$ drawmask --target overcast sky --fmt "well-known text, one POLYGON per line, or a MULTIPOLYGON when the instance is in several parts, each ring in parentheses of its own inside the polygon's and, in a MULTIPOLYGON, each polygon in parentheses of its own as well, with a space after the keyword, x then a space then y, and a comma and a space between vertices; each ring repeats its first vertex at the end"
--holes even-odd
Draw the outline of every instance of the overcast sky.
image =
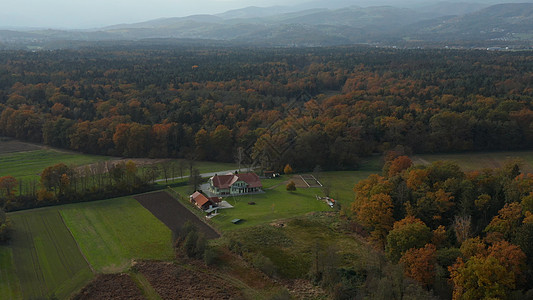
POLYGON ((197 14, 207 14, 220 13, 228 10, 250 6, 262 6, 285 5, 289 3, 298 4, 306 0, 1 0, 0 17, 0 26, 5 27, 29 26, 42 27, 85 28, 144 21, 164 17, 176 17, 197 14))
MULTIPOLYGON (((124 23, 132 23, 167 17, 179 17, 197 14, 211 14, 224 12, 229 10, 251 6, 265 7, 279 5, 290 6, 315 1, 329 4, 333 2, 348 4, 356 4, 361 5, 361 1, 367 3, 365 6, 395 3, 401 5, 409 1, 422 2, 451 1, 449 0, 308 0, 0 0, 0 28, 37 27, 68 29, 76 29, 93 28, 124 23)), ((472 1, 478 2, 513 1, 511 0, 450 0, 467 2, 472 1)), ((528 0, 514 0, 518 2, 531 2, 528 0)))

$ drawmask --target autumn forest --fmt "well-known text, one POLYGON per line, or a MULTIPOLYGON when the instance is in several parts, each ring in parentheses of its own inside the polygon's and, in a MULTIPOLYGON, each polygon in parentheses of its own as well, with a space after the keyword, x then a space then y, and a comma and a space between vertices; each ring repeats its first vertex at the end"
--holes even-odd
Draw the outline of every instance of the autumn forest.
MULTIPOLYGON (((533 54, 527 51, 494 51, 439 49, 402 49, 366 47, 282 48, 166 46, 105 46, 53 51, 4 51, 0 57, 0 136, 86 153, 133 158, 183 158, 192 161, 236 162, 280 173, 289 165, 294 172, 357 170, 366 158, 382 155, 383 171, 353 184, 355 198, 343 207, 336 207, 339 217, 352 227, 350 232, 361 237, 392 264, 403 265, 403 274, 429 295, 446 299, 522 299, 533 296, 533 175, 523 172, 520 161, 509 161, 502 168, 467 171, 452 162, 436 162, 416 166, 410 159, 413 154, 533 149, 533 54)), ((42 189, 35 187, 30 196, 19 193, 19 203, 5 201, 4 208, 14 210, 38 206, 44 203, 87 201, 81 198, 102 199, 148 190, 157 177, 129 162, 116 165, 106 174, 75 176, 73 169, 64 164, 52 165, 40 174, 42 189), (106 186, 98 191, 91 186, 106 186)), ((336 299, 369 293, 375 288, 367 284, 372 275, 386 277, 385 270, 355 270, 365 283, 350 283, 336 269, 336 281, 317 271, 312 278, 336 299)), ((402 299, 404 290, 400 288, 391 298, 402 299)), ((9 197, 17 182, 12 181, 5 194, 9 197)))
POLYGON ((251 159, 268 163, 268 168, 280 170, 288 161, 298 170, 310 170, 317 164, 327 169, 355 169, 361 157, 383 152, 400 146, 410 153, 480 150, 524 149, 532 146, 533 57, 527 52, 501 52, 445 50, 403 50, 346 47, 306 49, 207 48, 202 50, 191 48, 138 50, 123 48, 30 52, 5 52, 0 58, 0 134, 23 140, 90 153, 131 157, 193 157, 199 160, 233 161, 236 149, 242 147, 251 159), (287 150, 272 156, 272 148, 287 150))

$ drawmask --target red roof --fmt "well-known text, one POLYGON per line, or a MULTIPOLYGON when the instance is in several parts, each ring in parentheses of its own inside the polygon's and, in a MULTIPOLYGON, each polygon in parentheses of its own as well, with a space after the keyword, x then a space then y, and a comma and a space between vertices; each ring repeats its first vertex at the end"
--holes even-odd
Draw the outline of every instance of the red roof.
POLYGON ((230 175, 216 175, 212 177, 213 185, 218 188, 225 189, 225 188, 229 188, 233 182, 232 181, 234 177, 234 175, 232 174, 230 175))
POLYGON ((208 199, 214 203, 218 203, 221 202, 222 198, 220 197, 209 197, 208 199))
POLYGON ((202 206, 208 202, 211 201, 201 193, 197 191, 191 195, 192 199, 196 202, 197 205, 201 207, 202 206))
POLYGON ((238 173, 240 174, 217 175, 212 177, 213 185, 214 186, 221 189, 225 189, 228 188, 236 182, 239 181, 243 181, 247 183, 250 188, 262 187, 262 185, 258 175, 254 173, 238 173))
POLYGON ((240 181, 241 180, 245 182, 250 186, 247 187, 253 188, 258 187, 262 187, 262 185, 258 175, 254 173, 243 173, 241 174, 236 174, 236 175, 240 181))

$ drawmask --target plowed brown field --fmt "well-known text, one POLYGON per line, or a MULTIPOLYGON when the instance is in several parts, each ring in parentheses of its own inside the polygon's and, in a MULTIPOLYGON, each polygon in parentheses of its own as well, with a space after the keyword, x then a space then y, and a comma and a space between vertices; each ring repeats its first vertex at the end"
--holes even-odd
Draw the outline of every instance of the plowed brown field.
POLYGON ((141 262, 136 264, 136 269, 144 275, 156 292, 160 295, 162 299, 242 299, 241 291, 229 282, 217 276, 212 275, 206 272, 202 272, 185 268, 169 262, 141 262))
POLYGON ((204 222, 200 220, 197 216, 190 211, 169 194, 163 190, 158 192, 150 193, 134 196, 135 199, 174 232, 178 232, 185 223, 189 221, 196 225, 200 231, 205 234, 206 238, 211 239, 219 238, 220 236, 216 231, 204 222))
POLYGON ((129 300, 129 299, 138 300, 145 299, 141 291, 127 274, 102 274, 97 276, 94 280, 85 287, 76 295, 71 299, 76 300, 108 299, 129 300))

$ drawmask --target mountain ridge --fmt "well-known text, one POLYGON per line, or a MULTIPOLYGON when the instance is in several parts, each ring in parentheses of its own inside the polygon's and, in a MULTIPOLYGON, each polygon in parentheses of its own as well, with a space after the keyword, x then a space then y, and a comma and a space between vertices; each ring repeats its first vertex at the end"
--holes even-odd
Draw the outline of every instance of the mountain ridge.
POLYGON ((502 41, 527 44, 533 41, 533 3, 506 3, 489 6, 466 3, 441 2, 429 7, 416 9, 387 6, 371 6, 367 7, 351 6, 338 9, 315 8, 306 10, 292 11, 290 7, 276 6, 267 8, 249 7, 214 15, 193 15, 185 17, 164 18, 129 24, 119 24, 92 30, 79 31, 55 30, 32 30, 24 31, 6 30, 0 31, 0 41, 4 43, 27 42, 38 40, 61 40, 84 41, 162 39, 170 38, 219 40, 257 45, 282 46, 325 46, 360 43, 379 44, 408 43, 415 40, 420 43, 429 42, 476 42, 502 41), (469 13, 448 16, 446 12, 466 11, 469 13))

